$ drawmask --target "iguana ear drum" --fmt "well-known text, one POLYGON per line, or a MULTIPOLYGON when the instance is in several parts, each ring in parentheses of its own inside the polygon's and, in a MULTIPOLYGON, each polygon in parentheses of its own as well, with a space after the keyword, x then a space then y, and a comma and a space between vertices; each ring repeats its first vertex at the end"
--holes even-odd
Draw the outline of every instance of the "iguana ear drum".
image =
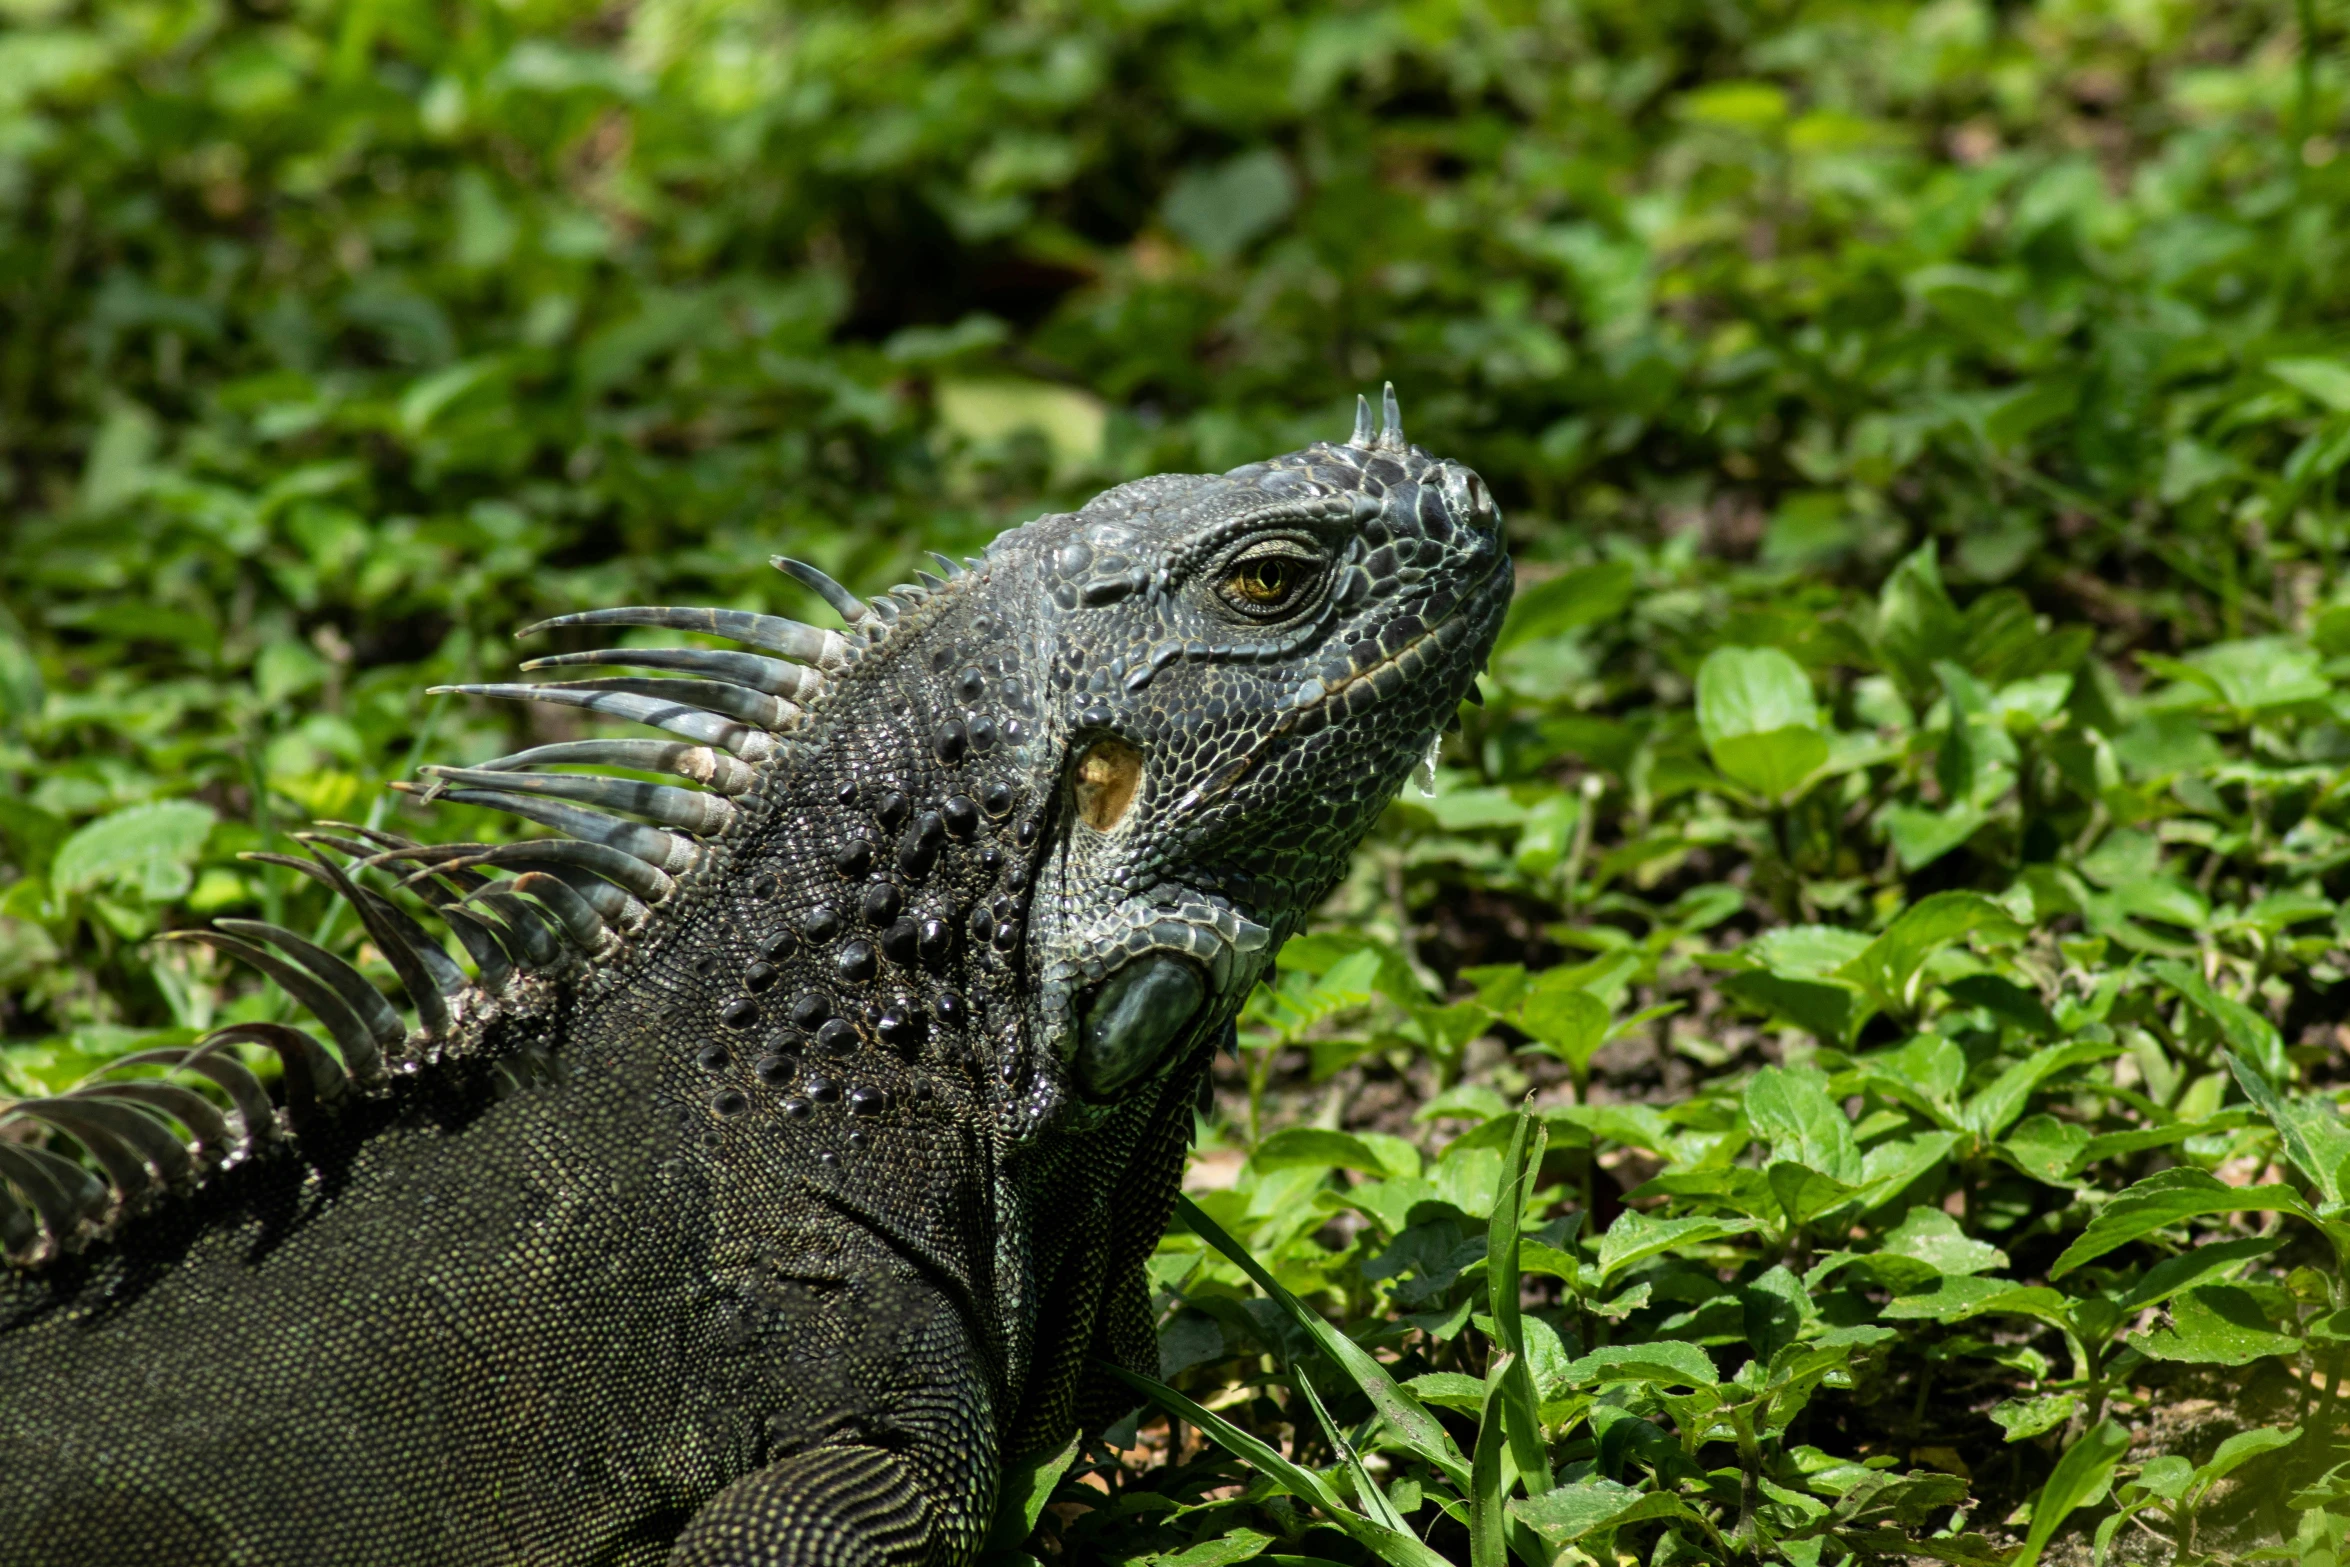
POLYGON ((1127 816, 1142 782, 1143 760, 1141 752, 1123 740, 1108 737, 1091 745, 1079 761, 1074 778, 1074 790, 1079 818, 1098 832, 1109 833, 1127 816))
POLYGON ((1134 961, 1116 971, 1083 1000, 1075 1069, 1080 1089, 1095 1100, 1111 1097, 1149 1072, 1167 1046, 1189 1026, 1205 995, 1204 980, 1194 963, 1170 955, 1154 954, 1134 961))

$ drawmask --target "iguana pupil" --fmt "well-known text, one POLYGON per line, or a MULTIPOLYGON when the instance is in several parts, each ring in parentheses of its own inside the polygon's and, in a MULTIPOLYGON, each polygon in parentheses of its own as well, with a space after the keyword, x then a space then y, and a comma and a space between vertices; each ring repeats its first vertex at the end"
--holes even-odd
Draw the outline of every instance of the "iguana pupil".
POLYGON ((558 741, 464 767, 428 767, 414 795, 500 810, 549 832, 504 843, 421 844, 378 829, 319 823, 302 856, 262 855, 347 899, 413 1008, 413 1021, 341 957, 264 920, 173 933, 257 967, 305 1006, 327 1036, 263 1021, 137 1055, 68 1092, 0 1109, 0 1533, 10 1565, 279 1563, 963 1563, 977 1549, 1005 1463, 1122 1416, 1131 1402, 1097 1364, 1156 1369, 1144 1264, 1169 1216, 1209 1062, 1247 995, 1444 724, 1490 650, 1511 585, 1498 514, 1476 476, 1405 442, 1392 394, 1351 436, 1219 475, 1156 475, 1007 532, 977 558, 865 601, 807 565, 778 563, 841 617, 836 631, 741 610, 635 606, 569 614, 534 631, 663 630, 731 645, 562 651, 524 665, 565 678, 453 690, 552 704, 659 734, 558 741), (275 1097, 243 1051, 277 1059, 275 1097))

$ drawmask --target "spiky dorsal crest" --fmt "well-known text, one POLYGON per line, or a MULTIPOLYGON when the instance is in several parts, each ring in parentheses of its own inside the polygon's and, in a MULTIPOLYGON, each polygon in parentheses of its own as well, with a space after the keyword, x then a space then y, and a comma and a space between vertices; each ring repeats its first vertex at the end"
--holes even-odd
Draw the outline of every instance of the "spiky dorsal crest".
POLYGON ((540 701, 649 726, 674 739, 602 738, 539 745, 469 767, 425 766, 423 783, 393 785, 423 802, 442 799, 500 809, 560 835, 506 843, 422 844, 376 827, 327 822, 297 836, 308 857, 258 852, 245 858, 298 871, 347 901, 408 995, 413 1024, 350 963, 298 933, 262 920, 218 920, 213 928, 165 933, 230 954, 274 980, 321 1024, 335 1048, 286 1023, 245 1023, 217 1030, 195 1045, 138 1051, 56 1096, 0 1103, 0 1258, 24 1268, 82 1249, 166 1195, 296 1140, 353 1096, 386 1092, 395 1076, 477 1048, 483 1019, 542 1004, 546 984, 590 981, 614 971, 674 902, 682 881, 713 866, 748 802, 834 676, 887 638, 900 615, 965 575, 961 565, 934 555, 943 573, 862 601, 817 568, 780 558, 774 564, 836 609, 850 634, 741 610, 636 605, 565 615, 525 628, 518 636, 578 627, 639 627, 701 633, 757 650, 603 648, 529 660, 525 672, 611 667, 659 672, 539 683, 492 683, 433 688, 447 694, 540 701), (470 975, 415 915, 358 877, 393 874, 454 936, 473 967, 470 975), (281 1063, 281 1105, 229 1046, 268 1047, 281 1063), (210 1083, 226 1106, 181 1080, 120 1075, 138 1067, 210 1083), (615 768, 676 778, 676 785, 566 769, 615 768), (88 1165, 48 1145, 58 1135, 80 1147, 88 1165))

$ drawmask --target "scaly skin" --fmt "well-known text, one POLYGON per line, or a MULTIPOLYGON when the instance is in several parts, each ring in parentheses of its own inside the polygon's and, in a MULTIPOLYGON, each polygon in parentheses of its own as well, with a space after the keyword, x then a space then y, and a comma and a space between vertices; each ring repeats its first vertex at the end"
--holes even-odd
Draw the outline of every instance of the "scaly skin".
MULTIPOLYGON (((461 893, 490 865, 530 872, 475 904, 521 962, 448 985, 407 1036, 371 991, 316 998, 355 1082, 280 1035, 297 1135, 163 1100, 143 1106, 83 1090, 0 1118, 0 1138, 107 1159, 112 1189, 72 1190, 61 1163, 0 1159, 15 1268, 0 1279, 0 1535, 9 1564, 766 1564, 966 1562, 991 1515, 1002 1465, 1130 1406, 1088 1362, 1156 1369, 1141 1266, 1170 1216, 1195 1101, 1240 1003, 1445 721, 1487 655, 1510 589, 1498 518, 1473 474, 1406 446, 1389 426, 1222 475, 1148 478, 1003 535, 967 573, 866 609, 815 577, 856 620, 849 638, 768 622, 766 646, 820 665, 727 669, 795 698, 725 697, 763 722, 657 764, 711 782, 714 794, 629 797, 667 830, 617 839, 630 858, 425 864, 461 893), (196 1145, 188 1171, 152 1142, 161 1108, 196 1145), (370 1072, 369 1020, 389 1059, 370 1072)), ((531 762, 505 767, 527 809, 531 762)))

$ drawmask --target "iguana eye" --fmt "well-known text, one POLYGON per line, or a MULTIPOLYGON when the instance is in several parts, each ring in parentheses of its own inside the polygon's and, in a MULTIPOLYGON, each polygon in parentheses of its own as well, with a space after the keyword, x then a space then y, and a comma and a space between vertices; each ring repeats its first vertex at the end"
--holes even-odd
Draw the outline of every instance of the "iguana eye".
POLYGON ((1275 544, 1246 553, 1228 564, 1221 583, 1226 600, 1251 617, 1261 617, 1289 610, 1305 598, 1321 575, 1321 563, 1288 544, 1275 544))

